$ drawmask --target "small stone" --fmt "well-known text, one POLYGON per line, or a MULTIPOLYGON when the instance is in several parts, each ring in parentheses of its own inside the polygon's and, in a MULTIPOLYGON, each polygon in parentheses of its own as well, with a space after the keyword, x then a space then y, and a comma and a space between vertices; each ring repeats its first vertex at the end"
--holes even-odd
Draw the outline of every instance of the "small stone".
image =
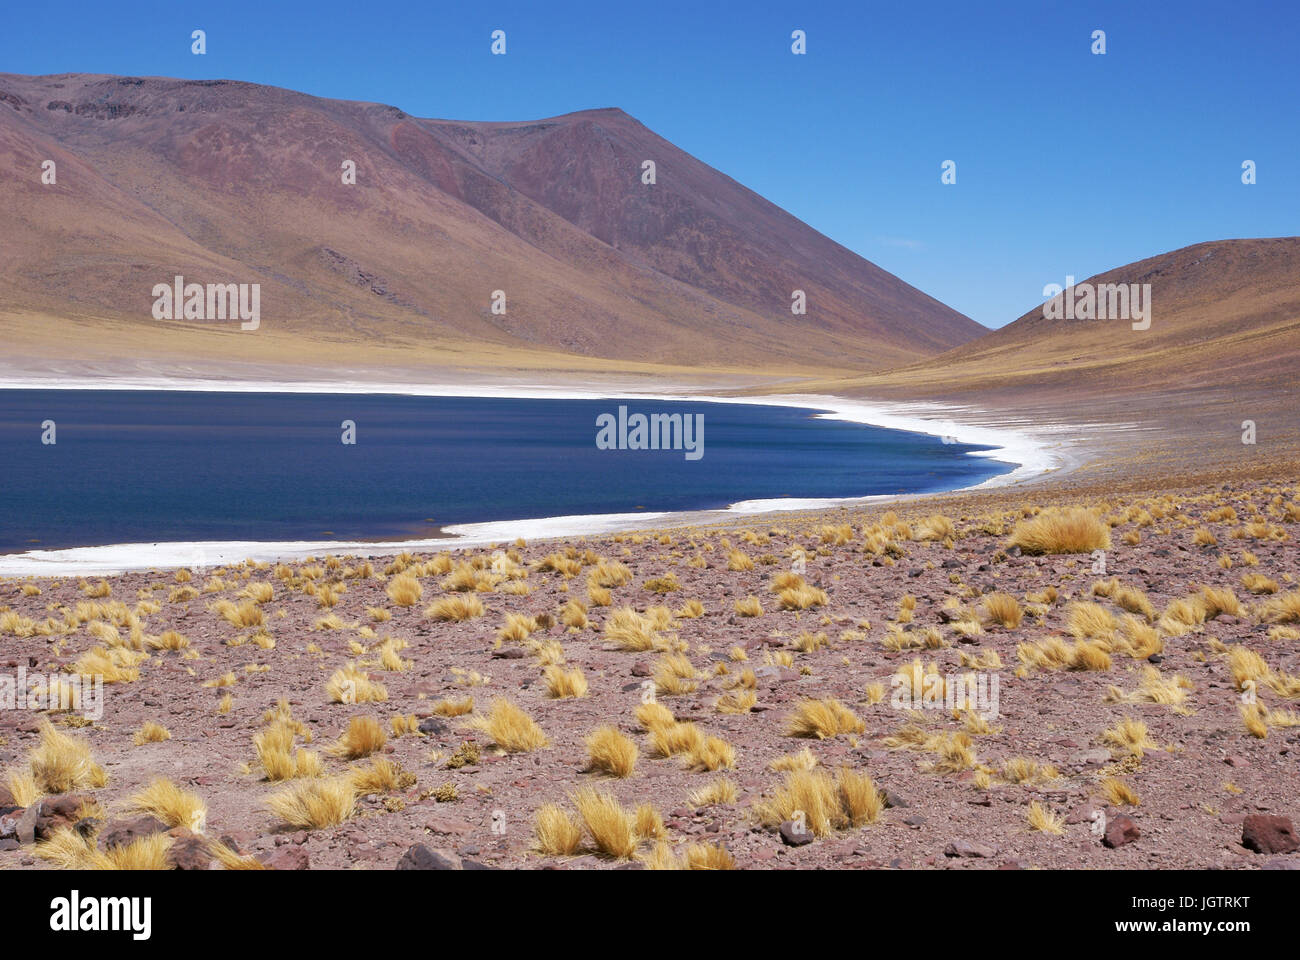
POLYGON ((1300 848, 1300 840, 1291 821, 1283 816, 1257 814, 1248 816, 1243 820, 1242 845, 1256 853, 1271 854, 1283 854, 1293 852, 1300 848))
POLYGON ((1141 835, 1139 829, 1132 819, 1124 815, 1117 815, 1110 818, 1106 826, 1102 844, 1109 848, 1116 848, 1139 839, 1141 835))
POLYGON ((805 824, 787 820, 780 824, 779 831, 783 842, 788 846, 799 847, 812 843, 815 838, 812 833, 805 824))
POLYGON ((394 869, 401 870, 458 870, 463 869, 460 857, 449 851, 431 849, 423 844, 414 844, 403 855, 394 869))
POLYGON ((990 858, 996 856, 997 849, 993 847, 973 841, 957 840, 948 844, 944 850, 944 855, 948 857, 973 858, 990 858))

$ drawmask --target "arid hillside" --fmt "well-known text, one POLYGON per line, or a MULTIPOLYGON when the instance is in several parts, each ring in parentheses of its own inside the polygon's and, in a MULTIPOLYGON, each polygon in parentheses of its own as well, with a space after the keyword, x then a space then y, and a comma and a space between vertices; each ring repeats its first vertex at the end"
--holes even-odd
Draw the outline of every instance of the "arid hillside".
POLYGON ((323 99, 248 83, 81 75, 34 77, 0 74, 0 327, 19 355, 37 358, 57 338, 60 359, 127 360, 131 356, 235 358, 328 364, 366 361, 448 366, 563 365, 561 360, 800 370, 880 369, 945 351, 978 336, 984 328, 852 253, 613 108, 524 123, 473 123, 418 119, 393 106, 323 99), (252 334, 218 321, 157 321, 151 316, 153 286, 181 274, 189 282, 261 284, 261 328, 252 334), (791 314, 794 290, 806 291, 807 313, 791 314), (42 163, 55 161, 56 182, 42 183, 42 163), (494 291, 504 291, 505 313, 492 311, 494 291), (646 160, 655 163, 654 184, 642 182, 646 160), (355 162, 355 184, 344 183, 345 162, 355 162))

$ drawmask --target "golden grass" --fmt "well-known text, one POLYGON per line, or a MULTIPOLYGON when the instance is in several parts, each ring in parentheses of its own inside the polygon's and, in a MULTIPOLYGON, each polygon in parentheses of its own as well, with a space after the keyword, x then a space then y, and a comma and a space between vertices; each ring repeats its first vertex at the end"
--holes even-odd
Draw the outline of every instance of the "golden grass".
POLYGON ((548 746, 550 741, 542 730, 528 714, 505 698, 498 698, 493 701, 487 716, 472 717, 468 723, 470 728, 482 731, 501 749, 508 753, 527 752, 548 746))
POLYGON ((676 722, 671 710, 656 702, 640 703, 635 712, 635 716, 642 729, 649 731, 659 728, 673 726, 676 722))
POLYGON ((1116 686, 1110 686, 1103 700, 1109 703, 1131 703, 1146 702, 1176 707, 1184 706, 1188 698, 1188 693, 1194 686, 1191 681, 1181 675, 1165 678, 1156 666, 1144 666, 1141 671, 1138 687, 1127 694, 1116 686))
POLYGON ((385 588, 386 594, 392 603, 399 607, 408 608, 418 603, 423 598, 423 587, 415 577, 407 574, 400 574, 390 579, 385 588))
POLYGON ((89 744, 82 739, 60 732, 47 720, 41 720, 39 743, 28 754, 28 765, 34 786, 43 794, 58 794, 80 789, 103 787, 107 782, 107 774, 93 759, 89 744))
POLYGON ((328 749, 331 754, 352 759, 364 758, 382 749, 387 742, 387 734, 383 727, 372 715, 352 716, 347 727, 337 742, 328 749))
POLYGON ((615 644, 623 650, 638 652, 663 649, 667 646, 667 642, 660 634, 651 618, 643 616, 628 606, 613 610, 609 617, 605 620, 603 634, 606 640, 615 644))
POLYGON ((1103 780, 1100 785, 1103 796, 1111 806, 1139 806, 1141 802, 1135 791, 1123 782, 1115 778, 1111 777, 1103 780))
POLYGON ((853 711, 837 700, 828 698, 821 700, 804 700, 796 704, 794 711, 786 720, 785 735, 799 737, 831 738, 841 734, 855 734, 864 732, 865 724, 853 711))
POLYGON ((636 852, 638 841, 635 816, 627 812, 611 793, 586 786, 573 794, 571 798, 597 852, 609 857, 622 860, 630 859, 636 852))
POLYGON ((668 654, 659 658, 652 667, 656 693, 664 696, 683 695, 694 691, 697 687, 697 673, 690 660, 683 654, 668 654))
POLYGON ((146 721, 134 735, 133 740, 134 744, 138 746, 148 743, 162 742, 171 739, 171 735, 166 727, 153 721, 146 721))
POLYGON ((288 824, 304 829, 320 829, 340 824, 352 816, 355 808, 356 795, 351 779, 345 776, 330 778, 318 778, 296 781, 288 787, 269 796, 265 801, 269 809, 288 824))
POLYGON ((543 855, 552 856, 571 856, 577 853, 581 847, 583 836, 583 825, 567 811, 555 804, 546 804, 537 810, 534 820, 534 848, 543 855))
POLYGON ((745 617, 760 617, 764 614, 761 602, 758 597, 751 595, 739 600, 735 601, 733 608, 736 614, 745 617))
POLYGON ((439 622, 463 622, 484 615, 486 611, 481 599, 474 593, 462 595, 448 596, 439 599, 425 609, 425 616, 439 622))
POLYGON ((332 702, 347 704, 355 704, 369 702, 380 702, 388 700, 388 694, 384 684, 370 680, 368 673, 359 669, 351 662, 337 670, 332 674, 326 685, 326 691, 332 702))
POLYGON ((207 808, 203 800, 196 794, 182 789, 166 778, 157 778, 146 787, 131 797, 128 803, 131 810, 151 815, 171 827, 184 827, 196 833, 203 833, 206 827, 207 808))
POLYGON ((1032 801, 1028 808, 1026 818, 1030 827, 1035 830, 1056 835, 1064 834, 1064 822, 1061 817, 1042 805, 1037 801, 1032 801))
POLYGON ((399 789, 412 785, 415 779, 412 775, 406 773, 400 765, 387 757, 372 757, 369 765, 361 767, 352 767, 347 774, 357 796, 365 796, 399 789))
POLYGON ((448 717, 462 716, 472 713, 474 709, 474 701, 472 696, 458 700, 444 699, 436 702, 431 709, 434 715, 448 717))
POLYGON ((1110 528, 1092 511, 1080 508, 1046 510, 1030 519, 1020 521, 1013 529, 1008 546, 1018 546, 1024 553, 1033 555, 1090 553, 1095 550, 1109 550, 1111 545, 1110 528))
POLYGON ((563 667, 556 665, 550 665, 545 668, 544 673, 548 696, 555 699, 574 698, 585 697, 589 691, 588 683, 581 669, 576 667, 566 671, 563 667))
POLYGON ((792 821, 810 831, 817 837, 827 837, 837 830, 874 822, 883 808, 883 802, 869 776, 842 767, 836 779, 822 770, 791 770, 770 797, 756 802, 754 811, 760 823, 768 827, 775 827, 786 821, 792 821))
POLYGON ((1269 624, 1300 623, 1300 590, 1294 590, 1284 594, 1272 597, 1261 606, 1258 615, 1261 622, 1269 624))
POLYGON ((629 777, 634 773, 638 755, 637 745, 613 726, 603 726, 592 732, 586 739, 590 769, 621 778, 629 777))
POLYGON ((265 614, 259 605, 251 600, 245 600, 238 604, 228 600, 220 600, 213 604, 211 609, 230 624, 238 628, 245 628, 265 625, 265 614))
POLYGON ((726 777, 719 777, 706 786, 693 791, 688 797, 688 803, 693 807, 697 808, 722 804, 730 804, 736 801, 738 794, 735 783, 726 777))
POLYGON ((1018 628, 1021 624, 1024 613, 1017 599, 1013 596, 1004 592, 993 592, 984 596, 981 602, 982 619, 985 625, 996 624, 1008 629, 1018 628))
POLYGON ((1147 750, 1158 749, 1158 744, 1151 738, 1146 723, 1126 717, 1114 727, 1103 731, 1100 738, 1103 743, 1110 747, 1113 753, 1121 756, 1125 755, 1141 758, 1147 750))

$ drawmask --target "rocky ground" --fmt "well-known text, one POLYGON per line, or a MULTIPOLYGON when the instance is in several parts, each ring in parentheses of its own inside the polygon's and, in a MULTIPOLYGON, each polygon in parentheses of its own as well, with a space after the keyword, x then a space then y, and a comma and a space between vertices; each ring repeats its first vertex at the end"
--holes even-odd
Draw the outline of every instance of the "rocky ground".
POLYGON ((281 869, 473 866, 578 869, 679 862, 689 852, 743 868, 1292 868, 1300 865, 1294 828, 1300 794, 1300 628, 1296 578, 1300 513, 1294 481, 1251 480, 1169 492, 1074 497, 1111 528, 1103 574, 1093 553, 1029 555, 1011 543, 1016 525, 1049 504, 1028 493, 754 521, 747 527, 695 528, 395 559, 321 558, 303 563, 128 574, 101 580, 0 582, 0 676, 92 670, 86 653, 98 646, 125 676, 105 686, 102 716, 0 709, 0 868, 47 868, 63 863, 49 845, 72 830, 100 851, 170 827, 170 863, 193 868, 213 864, 212 840, 236 855, 281 869), (301 725, 294 747, 316 752, 326 780, 387 757, 406 775, 358 799, 343 822, 314 829, 291 825, 266 805, 268 797, 311 778, 272 782, 252 743, 281 699, 301 725), (761 812, 787 777, 771 764, 807 749, 830 775, 844 767, 869 776, 885 805, 820 836, 761 812), (629 813, 652 804, 664 825, 645 830, 632 857, 598 851, 587 828, 572 855, 539 852, 534 817, 546 803, 574 812, 573 794, 586 785, 609 791, 629 813), (896 704, 897 674, 916 661, 953 682, 974 672, 999 685, 995 713, 982 703, 986 722, 939 706, 896 704), (697 770, 679 756, 659 757, 635 712, 651 694, 677 718, 730 745, 697 770), (24 796, 43 772, 31 762, 46 722, 85 744, 102 774, 76 775, 63 792, 24 796), (487 717, 496 697, 517 705, 541 727, 548 745, 511 753, 470 721, 487 717), (159 776, 202 799, 206 817, 180 825, 148 818, 130 800, 159 776), (590 770, 586 737, 611 724, 636 745, 635 771, 622 779, 590 770), (802 701, 836 699, 858 718, 824 738, 791 736, 786 726, 802 701), (388 736, 371 757, 347 759, 330 752, 354 716, 375 717, 388 736), (1033 665, 1031 646, 1056 641, 1110 651, 1089 670, 1033 665), (350 662, 386 689, 386 699, 357 702, 328 682, 350 662), (485 611, 462 622, 436 621, 427 610, 446 597, 479 598, 485 611), (582 672, 586 696, 551 697, 545 665, 582 672), (622 607, 639 613, 648 649, 629 651, 612 623, 622 607), (691 795, 724 777, 735 789, 728 802, 702 803, 691 795), (999 624, 988 595, 1007 593, 1023 619, 999 624), (1146 724, 1145 744, 1110 736, 1128 719, 1146 724), (472 715, 440 716, 437 704, 473 697, 472 715), (807 589, 782 610, 775 576, 807 589), (165 727, 169 740, 135 742, 148 722, 165 727), (1134 698, 1144 680, 1171 703, 1134 698), (742 615, 736 604, 757 597, 761 615, 742 615), (662 680, 674 652, 690 664, 662 680), (419 599, 399 596, 409 577, 420 585, 419 599), (604 570, 609 598, 591 578, 604 570), (415 716, 400 735, 393 718, 415 716))

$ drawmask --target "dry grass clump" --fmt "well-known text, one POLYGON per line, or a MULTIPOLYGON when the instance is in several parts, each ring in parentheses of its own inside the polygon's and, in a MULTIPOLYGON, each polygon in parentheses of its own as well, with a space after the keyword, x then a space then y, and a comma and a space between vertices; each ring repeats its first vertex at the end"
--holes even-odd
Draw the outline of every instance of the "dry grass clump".
POLYGON ((787 718, 785 732, 787 736, 827 739, 842 734, 856 734, 864 732, 865 724, 853 711, 837 700, 828 698, 821 700, 804 700, 797 704, 793 713, 787 718))
POLYGON ((625 779, 633 774, 638 756, 637 745, 613 726, 603 726, 592 732, 586 739, 590 769, 625 779))
POLYGON ((1135 587, 1123 584, 1113 576, 1110 580, 1094 582, 1091 591, 1093 595, 1106 597, 1122 609, 1130 613, 1140 615, 1146 618, 1148 622, 1155 619, 1155 610, 1143 591, 1135 587))
POLYGON ((576 667, 566 671, 562 666, 552 664, 546 667, 544 673, 548 696, 555 699, 574 698, 581 698, 587 695, 589 687, 588 682, 582 670, 576 667))
POLYGON ((1287 593, 1273 597, 1262 605, 1259 611, 1259 618, 1263 623, 1270 624, 1300 623, 1300 590, 1294 590, 1287 593))
POLYGON ((1017 599, 1013 596, 1004 592, 993 592, 984 596, 981 602, 982 619, 985 626, 995 624, 1007 629, 1015 629, 1019 627, 1023 619, 1023 611, 1017 599))
POLYGON ((580 850, 583 837, 583 824, 567 811, 555 804, 546 804, 537 810, 534 821, 535 848, 540 853, 547 856, 573 856, 580 850))
POLYGON ((1100 785, 1103 796, 1111 806, 1139 806, 1141 802, 1137 794, 1126 784, 1113 777, 1103 779, 1100 785))
POLYGON ((1126 755, 1141 758, 1147 750, 1159 749, 1159 745, 1150 737, 1146 723, 1126 717, 1114 727, 1103 731, 1100 737, 1101 741, 1111 748, 1113 754, 1120 756, 1126 755))
POLYGON ((770 828, 791 820, 801 825, 818 837, 826 837, 839 830, 875 822, 884 808, 884 801, 870 777, 842 767, 835 778, 821 770, 791 770, 770 798, 756 802, 754 809, 760 823, 770 828))
POLYGON ((285 780, 320 776, 323 772, 323 765, 317 753, 301 748, 294 751, 295 737, 309 742, 312 734, 306 726, 292 717, 288 701, 282 699, 275 710, 268 711, 265 717, 268 726, 254 735, 253 742, 258 762, 268 780, 274 782, 285 780))
POLYGON ((797 753, 783 755, 773 760, 768 764, 767 769, 773 772, 779 772, 801 770, 805 771, 810 770, 817 766, 819 762, 809 747, 805 747, 797 753))
POLYGON ((688 797, 688 803, 695 808, 734 803, 738 795, 737 788, 734 782, 725 777, 719 777, 706 786, 693 791, 688 797))
MULTIPOLYGON (((807 584, 803 584, 782 589, 778 595, 778 608, 784 610, 803 610, 828 604, 828 597, 824 590, 807 584)), ((736 612, 741 612, 738 607, 736 612)))
POLYGON ((737 549, 732 549, 728 555, 727 570, 734 572, 745 572, 753 569, 755 565, 754 561, 745 553, 737 549))
POLYGON ((629 607, 622 607, 611 612, 604 625, 604 638, 624 650, 637 652, 666 649, 668 642, 656 627, 655 620, 648 616, 643 616, 629 607))
POLYGON ((1278 582, 1260 573, 1248 572, 1242 575, 1241 580, 1243 587, 1249 592, 1256 595, 1269 594, 1275 594, 1279 588, 1278 582))
POLYGON ((392 603, 399 607, 408 608, 419 602, 423 595, 423 588, 418 579, 408 574, 403 573, 392 578, 386 585, 385 592, 392 603))
POLYGON ((1111 669, 1111 658, 1105 647, 1098 643, 1082 640, 1071 644, 1058 637, 1051 637, 1046 640, 1019 644, 1016 651, 1018 659, 1027 666, 1049 670, 1088 670, 1105 671, 1111 669))
POLYGON ((211 609, 233 626, 240 628, 247 628, 265 625, 265 614, 261 607, 252 600, 245 600, 238 604, 224 599, 213 604, 211 609))
POLYGON ((340 824, 352 816, 355 808, 356 794, 351 778, 346 775, 332 778, 318 778, 296 781, 288 787, 267 797, 266 803, 270 810, 290 825, 305 829, 320 829, 340 824))
POLYGON ((676 721, 671 711, 662 705, 655 702, 647 702, 638 706, 635 712, 635 717, 642 728, 647 731, 651 731, 655 729, 674 725, 676 721))
POLYGON ((332 702, 347 704, 355 704, 369 702, 382 702, 388 699, 387 691, 383 684, 371 680, 366 672, 357 669, 354 663, 349 662, 344 667, 337 670, 332 674, 326 686, 326 691, 332 702))
POLYGON ((1026 818, 1030 827, 1035 830, 1056 835, 1061 835, 1065 833, 1063 818, 1042 805, 1037 801, 1032 801, 1028 808, 1026 818))
POLYGON ((460 622, 484 615, 485 607, 476 593, 442 597, 425 609, 425 616, 439 622, 460 622))
POLYGON ((741 714, 750 712, 757 703, 757 696, 755 692, 741 688, 736 688, 725 693, 716 700, 714 706, 719 713, 728 714, 741 714))
POLYGON ((656 693, 663 696, 683 695, 694 691, 697 687, 697 673, 689 658, 682 654, 668 654, 659 658, 654 664, 653 671, 656 693))
POLYGON ((328 751, 334 755, 353 759, 364 758, 382 749, 387 742, 387 734, 382 725, 372 715, 352 716, 346 729, 339 739, 328 751))
POLYGON ((757 596, 750 595, 740 600, 737 600, 734 605, 734 610, 738 615, 746 617, 760 617, 764 614, 761 602, 757 596))
POLYGON ((349 770, 348 776, 357 795, 364 796, 407 788, 416 782, 416 777, 404 770, 401 765, 386 757, 372 757, 369 765, 362 767, 354 767, 349 770))
POLYGON ((579 631, 588 627, 587 605, 577 598, 571 598, 562 609, 560 616, 562 623, 571 630, 579 631))
POLYGON ((528 752, 548 746, 550 741, 544 732, 528 714, 505 698, 498 698, 493 701, 487 716, 472 717, 468 722, 469 727, 483 732, 502 750, 508 753, 528 752))
POLYGON ((586 786, 573 794, 571 799, 597 852, 611 858, 623 860, 629 859, 635 854, 638 844, 635 815, 625 810, 614 796, 606 791, 586 786))
POLYGON ((84 652, 74 663, 72 667, 73 672, 86 677, 102 677, 104 684, 135 682, 139 677, 138 665, 145 659, 145 654, 133 652, 127 648, 118 646, 107 648, 96 646, 84 652))
POLYGON ((1095 550, 1109 550, 1111 545, 1110 528, 1095 512, 1081 508, 1047 509, 1033 518, 1020 521, 1013 529, 1008 546, 1018 546, 1024 553, 1033 555, 1090 553, 1095 550))
POLYGON ((42 719, 40 731, 40 741, 28 754, 28 764, 32 785, 43 794, 60 794, 80 789, 101 788, 107 783, 107 774, 93 759, 89 744, 82 739, 60 732, 47 720, 42 719))
POLYGON ((197 794, 183 790, 166 778, 157 778, 129 800, 130 810, 151 815, 171 827, 184 827, 196 833, 202 833, 206 826, 207 805, 197 794))
POLYGON ((607 589, 622 586, 631 581, 633 577, 632 572, 625 564, 615 561, 606 561, 602 560, 589 571, 587 579, 589 587, 594 587, 607 589))
POLYGON ((1000 772, 1001 778, 1011 784, 1029 784, 1034 785, 1052 782, 1060 777, 1059 771, 1053 766, 1049 764, 1041 764, 1031 758, 1015 757, 1009 759, 1004 762, 1000 772))
POLYGON ((134 744, 138 746, 148 743, 163 742, 171 739, 171 735, 166 727, 153 721, 146 721, 133 737, 134 744))

